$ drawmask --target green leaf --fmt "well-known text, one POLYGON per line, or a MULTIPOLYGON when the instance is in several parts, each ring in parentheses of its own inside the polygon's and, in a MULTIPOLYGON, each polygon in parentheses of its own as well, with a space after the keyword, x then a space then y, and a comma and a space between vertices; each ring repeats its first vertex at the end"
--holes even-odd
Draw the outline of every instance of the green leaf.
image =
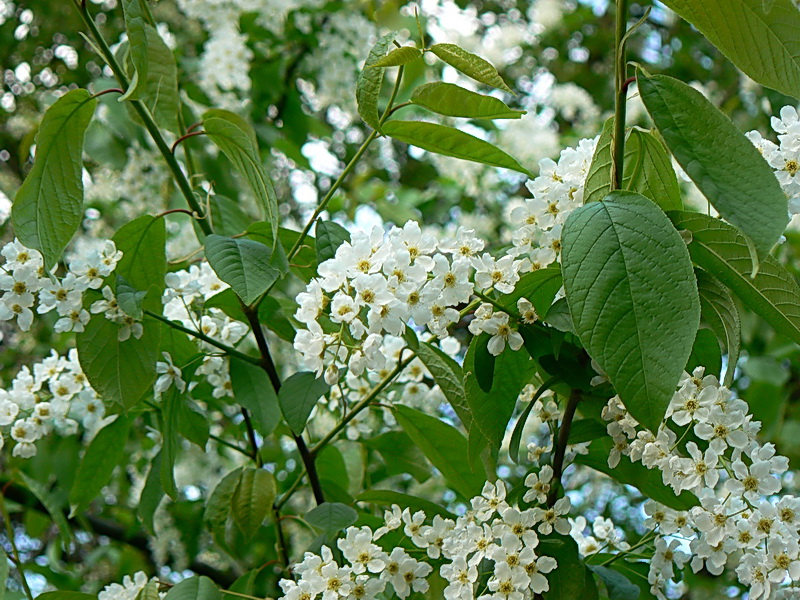
MULTIPOLYGON (((474 337, 469 347, 472 351, 473 358, 471 362, 476 382, 481 390, 488 393, 492 387, 495 371, 496 357, 488 351, 488 344, 491 338, 488 334, 483 333, 478 336, 474 337)), ((467 398, 469 404, 469 391, 467 388, 467 398)), ((468 374, 465 377, 465 381, 468 374)))
POLYGON ((662 142, 651 133, 634 128, 628 134, 625 149, 623 188, 640 194, 652 200, 665 211, 672 210, 679 210, 683 208, 678 181, 668 153, 662 142))
POLYGON ((517 302, 524 297, 530 301, 540 318, 546 317, 557 293, 563 285, 561 269, 557 268, 543 268, 522 275, 515 287, 514 292, 500 296, 497 301, 512 314, 518 314, 517 302))
POLYGON ((245 537, 249 539, 255 534, 271 509, 276 493, 276 485, 273 475, 264 469, 250 468, 244 468, 241 473, 231 500, 232 515, 233 519, 245 537))
POLYGON ((395 415, 399 423, 407 434, 417 445, 434 466, 439 470, 452 487, 466 498, 471 498, 479 493, 485 480, 485 474, 479 464, 474 472, 470 462, 464 460, 468 453, 468 443, 466 438, 453 427, 435 417, 403 405, 395 405, 395 415))
POLYGON ((123 415, 118 415, 115 421, 106 426, 98 432, 88 447, 78 468, 69 496, 69 501, 71 508, 70 517, 84 511, 109 481, 115 468, 126 455, 125 450, 126 443, 133 420, 123 415))
POLYGON ((389 476, 405 473, 409 474, 421 483, 427 480, 430 476, 430 471, 424 456, 407 435, 400 431, 388 431, 380 435, 361 441, 364 445, 379 452, 386 464, 386 471, 389 476))
POLYGON ((142 303, 148 291, 138 291, 121 275, 117 274, 116 293, 116 298, 120 309, 128 315, 136 319, 142 319, 143 315, 142 303))
POLYGON ((211 267, 222 280, 230 285, 245 304, 250 305, 256 300, 276 281, 284 274, 273 263, 273 253, 268 246, 255 241, 243 238, 229 238, 213 234, 206 237, 205 246, 205 255, 211 267))
POLYGON ((416 352, 417 357, 428 369, 444 395, 458 416, 465 428, 469 428, 472 419, 464 388, 464 377, 462 368, 458 363, 439 348, 425 342, 420 344, 416 352))
POLYGON ((733 378, 741 347, 741 326, 738 309, 732 298, 728 289, 715 278, 704 271, 696 271, 698 289, 701 305, 701 319, 711 327, 718 339, 722 341, 728 356, 727 367, 723 383, 728 387, 732 384, 733 378))
POLYGON ((141 100, 160 126, 176 134, 181 133, 178 118, 179 103, 176 62, 172 51, 161 38, 154 25, 146 23, 145 19, 141 17, 130 18, 126 14, 126 23, 128 35, 130 59, 135 71, 129 88, 119 100, 141 100))
POLYGON ((50 592, 46 592, 36 596, 37 599, 48 600, 97 600, 97 596, 95 595, 80 592, 70 591, 54 591, 50 592))
POLYGON ((313 526, 326 532, 333 533, 343 529, 355 523, 358 519, 358 513, 352 507, 342 503, 336 502, 324 502, 306 513, 304 519, 313 526))
MULTIPOLYGON (((357 80, 356 95, 358 112, 366 124, 376 130, 380 129, 379 123, 378 102, 384 76, 384 69, 365 66, 361 71, 357 80)), ((372 48, 366 60, 365 65, 373 65, 383 58, 397 35, 393 32, 382 37, 372 48)))
POLYGON ((529 171, 523 167, 512 157, 492 144, 454 128, 429 122, 393 120, 383 124, 382 133, 397 140, 423 149, 430 152, 494 166, 511 169, 527 175, 531 175, 529 171))
POLYGON ((722 358, 720 344, 714 332, 709 329, 702 328, 698 330, 685 370, 690 373, 697 367, 701 366, 705 367, 705 372, 721 378, 722 358))
POLYGON ((674 156, 704 195, 725 219, 740 228, 753 242, 759 257, 763 261, 782 234, 789 221, 787 199, 770 166, 756 148, 727 117, 698 91, 675 79, 660 75, 647 77, 639 70, 637 77, 640 95, 655 124, 674 156))
POLYGON ((139 518, 146 530, 150 535, 155 535, 154 525, 153 521, 155 512, 164 496, 164 490, 160 483, 161 463, 161 451, 153 459, 143 488, 136 509, 137 514, 139 518))
POLYGON ((167 593, 164 600, 221 600, 221 594, 217 585, 209 578, 205 576, 195 576, 182 581, 170 589, 167 593))
POLYGON ((439 58, 465 75, 479 82, 508 92, 513 93, 500 76, 494 66, 482 58, 463 49, 453 44, 442 43, 433 45, 428 49, 439 58))
POLYGON ((224 541, 227 522, 231 515, 232 503, 232 499, 241 476, 242 466, 232 471, 223 477, 211 493, 206 502, 203 518, 206 523, 208 523, 215 539, 224 541))
POLYGON ((158 584, 153 580, 149 580, 137 593, 134 600, 161 600, 158 592, 158 584))
POLYGON ((148 291, 152 287, 156 287, 159 297, 165 286, 166 265, 166 228, 164 219, 148 215, 144 215, 131 221, 119 229, 112 238, 117 248, 123 255, 114 271, 119 278, 120 274, 136 290, 148 291))
POLYGON ((541 595, 546 600, 572 600, 580 598, 582 600, 596 600, 598 596, 597 588, 590 571, 580 558, 576 542, 569 536, 552 535, 546 538, 542 538, 537 549, 537 554, 555 557, 558 567, 546 575, 550 589, 541 595))
MULTIPOLYGON (((286 257, 286 249, 292 247, 298 238, 299 232, 279 227, 278 241, 273 252, 277 254, 273 260, 274 265, 285 272, 289 269, 307 284, 316 274, 316 266, 315 239, 311 236, 306 235, 303 242, 293 260, 293 264, 290 266, 286 257)), ((262 221, 251 224, 247 230, 247 237, 271 247, 273 247, 273 238, 270 225, 262 221)))
POLYGON ((238 204, 233 200, 224 196, 218 195, 214 195, 209 198, 209 203, 212 226, 213 230, 219 235, 230 236, 238 235, 247 229, 252 224, 252 219, 246 214, 242 210, 238 204))
POLYGON ((6 585, 9 573, 9 567, 8 565, 9 561, 5 555, 0 558, 0 600, 4 600, 7 586, 6 585))
POLYGON ((184 395, 180 399, 178 406, 178 418, 177 425, 179 434, 189 441, 197 446, 204 451, 209 439, 210 429, 209 423, 210 419, 200 406, 189 397, 184 395))
MULTIPOLYGON (((43 484, 29 476, 24 471, 18 470, 17 474, 24 484, 34 495, 45 508, 55 524, 56 524, 63 538, 68 542, 73 539, 72 531, 66 519, 60 502, 56 500, 43 484)), ((2 600, 2 594, 4 587, 2 572, 2 565, 0 565, 0 600, 2 600)), ((0 562, 4 563, 6 562, 4 557, 0 557, 0 562)))
POLYGON ((239 173, 244 176, 271 227, 273 239, 277 238, 279 226, 278 201, 271 179, 262 165, 255 133, 249 123, 237 114, 219 109, 212 109, 203 114, 203 127, 206 133, 227 157, 239 173))
POLYGON ((174 468, 180 446, 179 430, 180 416, 180 404, 182 400, 180 393, 175 387, 171 387, 162 397, 161 404, 161 426, 162 444, 160 472, 160 481, 162 488, 167 495, 175 501, 179 497, 174 475, 174 468))
POLYGON ((404 65, 417 60, 422 57, 422 52, 414 47, 407 46, 396 48, 374 63, 367 63, 365 68, 369 68, 390 67, 404 65))
POLYGON ((271 434, 280 421, 281 413, 277 396, 267 374, 262 368, 231 357, 230 362, 230 378, 235 401, 245 408, 249 410, 253 419, 255 428, 261 435, 265 437, 271 434))
POLYGON ((791 0, 705 0, 700 3, 689 0, 663 0, 665 4, 693 25, 732 62, 752 79, 764 85, 796 98, 800 97, 800 21, 797 17, 797 8, 791 0))
POLYGON ((160 356, 159 347, 161 328, 148 323, 144 328, 142 337, 137 339, 133 336, 124 341, 118 340, 119 326, 106 318, 102 313, 93 316, 87 324, 84 331, 76 334, 76 342, 80 364, 90 383, 104 400, 116 402, 127 408, 133 407, 147 394, 151 392, 156 375, 155 365, 160 356))
POLYGON ((482 362, 480 348, 480 340, 490 338, 486 333, 474 338, 467 351, 464 361, 464 386, 467 400, 473 420, 481 432, 495 448, 499 448, 504 436, 509 421, 514 411, 520 391, 530 382, 535 372, 535 364, 524 350, 514 351, 507 347, 499 356, 494 357, 494 377, 488 389, 481 385, 478 375, 482 362))
POLYGON ((694 263, 715 277, 736 294, 748 308, 765 320, 780 334, 800 344, 800 288, 792 275, 774 258, 770 256, 762 263, 756 276, 752 276, 752 262, 746 238, 734 227, 719 220, 699 213, 681 212, 671 212, 670 217, 678 228, 691 232, 690 254, 694 263))
POLYGON ((333 258, 338 247, 345 242, 350 242, 350 233, 342 226, 332 221, 318 221, 315 228, 316 238, 316 246, 317 264, 320 264, 326 260, 333 258))
POLYGON ((402 493, 389 490, 378 490, 365 490, 356 497, 356 501, 385 505, 397 504, 403 508, 407 507, 412 511, 423 510, 429 517, 437 514, 445 518, 455 518, 455 515, 439 505, 422 498, 402 493))
POLYGON ((685 243, 663 212, 651 201, 639 195, 626 192, 613 192, 605 200, 580 207, 570 215, 564 227, 562 262, 566 295, 576 330, 584 346, 608 376, 632 416, 649 429, 657 431, 688 359, 699 323, 700 305, 691 263, 685 243))
POLYGON ((80 225, 83 215, 82 155, 85 133, 94 112, 96 102, 85 89, 77 89, 67 93, 58 100, 45 112, 38 130, 36 154, 33 167, 15 196, 11 215, 14 232, 24 246, 42 251, 44 266, 48 270, 57 262, 63 251, 80 225))
POLYGON ((286 379, 280 389, 278 399, 282 412, 289 426, 296 435, 301 435, 304 430, 309 416, 320 397, 328 392, 330 386, 321 378, 317 378, 313 372, 298 372, 286 379))
POLYGON ((598 575, 603 582, 608 593, 609 600, 638 600, 640 593, 639 587, 635 585, 623 574, 610 568, 599 565, 589 565, 585 565, 593 572, 598 575))
POLYGON ((688 510, 699 503, 697 498, 687 491, 683 491, 680 495, 676 496, 671 488, 663 484, 661 471, 657 469, 648 469, 640 463, 633 463, 627 456, 621 456, 618 465, 613 468, 608 467, 608 458, 613 446, 613 440, 607 436, 590 442, 588 454, 576 456, 575 462, 592 468, 609 476, 620 483, 637 488, 642 494, 675 510, 688 510))
POLYGON ((439 114, 448 116, 481 119, 518 119, 525 115, 526 111, 510 109, 504 102, 496 98, 479 94, 453 84, 442 82, 433 82, 417 87, 410 98, 411 102, 439 114))
POLYGON ((597 142, 584 187, 583 203, 587 204, 601 200, 611 192, 611 184, 613 177, 613 154, 612 150, 614 126, 614 117, 609 117, 604 123, 600 136, 597 142))

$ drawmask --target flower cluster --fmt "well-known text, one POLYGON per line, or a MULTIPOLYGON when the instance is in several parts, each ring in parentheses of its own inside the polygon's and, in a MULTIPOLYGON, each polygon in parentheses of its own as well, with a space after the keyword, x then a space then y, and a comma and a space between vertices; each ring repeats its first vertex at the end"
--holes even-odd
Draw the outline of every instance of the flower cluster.
POLYGON ((604 408, 603 417, 609 420, 607 430, 614 440, 608 466, 616 467, 622 456, 661 471, 664 483, 677 493, 688 490, 699 499, 699 505, 686 512, 677 512, 651 501, 646 505, 647 525, 654 528, 655 555, 651 563, 649 579, 653 593, 662 598, 664 585, 686 562, 696 572, 703 568, 714 574, 720 574, 728 563, 735 565, 739 582, 748 586, 750 599, 778 597, 800 581, 800 499, 790 495, 775 497, 782 489, 780 475, 788 470, 788 458, 776 454, 774 444, 755 441, 761 424, 749 415, 747 403, 737 398, 712 375, 705 375, 702 367, 684 375, 668 409, 665 421, 655 433, 641 429, 616 396, 604 408))
POLYGON ((771 123, 772 128, 778 135, 778 145, 766 139, 757 131, 748 132, 747 136, 756 146, 770 165, 775 169, 778 180, 789 199, 789 210, 792 215, 800 214, 800 117, 796 108, 792 106, 784 106, 780 111, 780 118, 772 116, 771 123))
MULTIPOLYGON (((570 510, 570 500, 564 497, 551 507, 543 506, 521 509, 506 502, 506 485, 500 480, 495 484, 487 482, 480 495, 471 500, 471 510, 454 520, 436 514, 430 522, 423 511, 412 512, 395 505, 385 513, 384 525, 374 531, 368 526, 350 527, 337 543, 346 563, 342 566, 335 561, 330 549, 323 546, 320 554, 306 553, 304 559, 293 568, 298 580, 281 580, 285 600, 312 600, 320 596, 325 600, 344 598, 374 599, 390 585, 399 599, 407 598, 412 591, 425 592, 430 587, 426 578, 439 564, 439 574, 448 582, 443 593, 446 600, 473 600, 478 590, 489 590, 480 596, 479 600, 527 600, 550 589, 546 575, 558 566, 555 558, 538 553, 539 536, 557 532, 565 536, 570 530, 570 524, 565 516, 570 510), (381 546, 377 541, 390 532, 401 528, 407 545, 390 548, 381 546), (421 550, 426 554, 421 560, 410 555, 421 550)), ((524 499, 539 502, 542 492, 546 493, 550 485, 544 482, 530 488, 524 499)), ((541 480, 547 480, 547 468, 542 469, 541 480)))
MULTIPOLYGON (((151 581, 143 571, 139 571, 134 574, 132 578, 127 574, 123 579, 122 584, 113 583, 105 587, 98 595, 98 600, 136 600, 145 586, 151 581)), ((159 597, 163 597, 164 593, 159 593, 159 597)))
POLYGON ((4 444, 6 434, 14 441, 13 456, 29 459, 37 454, 36 441, 55 430, 62 435, 75 435, 78 431, 79 425, 92 434, 107 424, 104 405, 87 380, 78 361, 77 353, 73 348, 66 357, 60 356, 55 352, 31 368, 27 366, 22 367, 7 389, 0 389, 0 449, 4 444))
POLYGON ((511 255, 522 260, 522 271, 536 270, 560 261, 562 227, 570 212, 582 205, 584 186, 598 138, 581 140, 576 147, 563 149, 557 162, 547 158, 539 161, 539 175, 526 183, 533 197, 511 211, 508 226, 513 231, 511 255))
POLYGON ((55 310, 59 317, 55 325, 55 332, 83 331, 90 318, 89 312, 83 308, 83 293, 89 289, 98 289, 105 278, 113 272, 122 255, 116 248, 113 241, 108 240, 84 255, 71 259, 66 276, 60 279, 53 272, 47 273, 44 268, 42 255, 39 251, 25 247, 17 239, 4 246, 0 252, 6 261, 0 267, 3 272, 0 276, 0 289, 3 293, 0 299, 0 321, 16 320, 17 326, 23 331, 28 331, 33 323, 33 309, 35 304, 37 313, 42 314, 55 310))

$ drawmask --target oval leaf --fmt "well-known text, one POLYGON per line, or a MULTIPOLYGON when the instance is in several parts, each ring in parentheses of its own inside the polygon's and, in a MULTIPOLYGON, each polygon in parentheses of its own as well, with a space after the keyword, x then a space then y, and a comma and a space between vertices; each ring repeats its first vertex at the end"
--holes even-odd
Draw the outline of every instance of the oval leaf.
POLYGON ((11 216, 15 234, 25 246, 41 251, 46 270, 54 265, 80 225, 83 215, 82 154, 86 130, 93 115, 96 103, 87 90, 79 89, 66 93, 46 111, 38 130, 36 154, 33 167, 15 196, 11 216))
POLYGON ((578 335, 588 352, 608 375, 629 412, 642 424, 654 431, 658 428, 688 359, 699 323, 700 305, 691 263, 685 243, 663 212, 651 201, 639 195, 625 192, 614 192, 603 201, 580 207, 569 216, 562 235, 564 284, 571 314, 578 335))
POLYGON ((358 513, 352 507, 342 503, 336 502, 324 502, 305 514, 305 520, 313 526, 326 532, 332 533, 343 529, 355 523, 358 519, 358 513))
POLYGON ((277 396, 266 372, 261 367, 230 357, 230 379, 235 400, 242 406, 250 411, 257 431, 263 436, 270 435, 280 421, 281 415, 277 396))
POLYGON ((668 153, 662 142, 652 134, 633 127, 628 136, 625 149, 623 188, 630 191, 638 193, 652 200, 664 210, 679 210, 683 208, 678 181, 668 153))
POLYGON ((165 596, 165 600, 220 600, 221 596, 219 588, 212 580, 205 576, 196 576, 184 580, 179 583, 170 589, 165 596))
POLYGON ((488 119, 519 119, 527 112, 512 109, 499 99, 479 94, 450 83, 440 82, 435 82, 423 85, 415 89, 411 97, 411 102, 442 115, 457 117, 488 119))
POLYGON ((463 49, 453 44, 442 43, 432 45, 429 50, 442 60, 465 75, 479 82, 508 92, 513 93, 500 76, 495 67, 482 58, 463 49))
POLYGON ((674 156, 704 195, 724 219, 737 226, 752 240, 759 257, 762 262, 782 234, 789 221, 787 199, 771 168, 756 148, 727 117, 698 91, 675 79, 659 75, 648 77, 639 70, 637 77, 641 97, 654 122, 674 156))
POLYGON ((326 260, 334 257, 336 251, 341 244, 346 241, 350 242, 350 233, 342 226, 332 221, 317 221, 315 232, 316 238, 316 245, 317 263, 320 264, 326 260))
POLYGON ((250 468, 244 468, 241 473, 231 499, 232 518, 246 538, 251 538, 260 527, 272 507, 276 494, 276 485, 273 475, 264 469, 250 468))
POLYGON ((296 435, 302 434, 309 416, 320 397, 329 391, 329 386, 323 379, 318 377, 312 372, 297 372, 283 382, 278 397, 281 410, 289 426, 296 435))
POLYGON ((234 239, 213 234, 206 237, 205 254, 211 267, 224 282, 228 283, 245 304, 251 304, 261 296, 283 273, 272 262, 273 253, 268 246, 252 240, 241 238, 234 239))
MULTIPOLYGON (((378 101, 384 77, 384 70, 372 68, 365 66, 360 73, 357 80, 356 91, 357 109, 364 122, 375 130, 379 129, 378 101)), ((385 56, 397 33, 392 32, 382 37, 372 48, 366 60, 365 65, 373 65, 385 56)))
POLYGON ((422 57, 422 52, 415 47, 407 46, 405 47, 396 48, 374 63, 367 63, 366 68, 388 67, 404 65, 417 60, 422 57))
POLYGON ((531 174, 509 155, 490 143, 454 128, 429 122, 403 121, 389 121, 383 125, 382 132, 386 135, 405 143, 416 146, 425 150, 443 155, 499 167, 508 168, 529 175, 531 174))

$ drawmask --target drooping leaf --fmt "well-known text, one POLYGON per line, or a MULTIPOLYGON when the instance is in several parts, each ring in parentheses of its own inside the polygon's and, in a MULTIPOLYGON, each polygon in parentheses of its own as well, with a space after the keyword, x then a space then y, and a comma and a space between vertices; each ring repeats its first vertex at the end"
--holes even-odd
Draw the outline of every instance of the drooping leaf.
POLYGON ((203 128, 214 144, 218 146, 248 183, 271 227, 273 239, 277 239, 279 225, 278 200, 272 182, 261 161, 255 133, 249 123, 237 114, 219 109, 213 109, 203 114, 203 128))
POLYGON ((642 424, 654 431, 658 428, 688 359, 699 323, 700 305, 691 262, 685 243, 663 212, 649 199, 627 192, 614 192, 602 201, 583 206, 572 213, 564 226, 562 262, 566 295, 576 330, 587 351, 608 376, 629 412, 642 424))
POLYGON ((321 378, 317 378, 313 372, 298 372, 286 379, 280 389, 278 399, 282 413, 292 431, 297 435, 301 435, 304 430, 309 416, 320 397, 328 392, 330 386, 321 378))
POLYGON ((797 18, 797 8, 791 0, 705 0, 700 3, 689 0, 664 0, 665 4, 693 25, 732 62, 752 79, 764 85, 796 98, 800 97, 800 23, 797 18))
POLYGON ((342 503, 336 502, 324 502, 306 513, 304 517, 306 521, 315 527, 324 531, 333 533, 343 529, 355 523, 358 518, 358 513, 352 507, 342 503))
POLYGON ((765 259, 773 245, 778 241, 788 223, 787 198, 776 178, 772 169, 756 148, 732 122, 697 90, 675 79, 660 75, 648 77, 639 71, 637 78, 641 97, 654 122, 672 153, 703 194, 726 220, 740 228, 752 241, 761 261, 765 259))
POLYGON ((151 392, 156 375, 155 366, 160 357, 159 350, 161 328, 147 322, 142 335, 138 340, 133 335, 123 342, 118 339, 120 327, 101 314, 93 315, 83 331, 76 335, 76 342, 80 364, 93 388, 107 401, 117 402, 127 409, 139 402, 145 394, 151 392))
POLYGON ((109 481, 115 468, 122 460, 125 455, 125 446, 133 419, 119 414, 114 421, 100 430, 89 445, 82 459, 69 494, 70 516, 83 512, 109 481))
POLYGON ((433 44, 429 50, 439 58, 465 75, 479 82, 508 92, 513 93, 498 73, 495 67, 482 58, 463 49, 456 45, 447 43, 433 44))
POLYGON ((612 149, 613 143, 614 118, 610 117, 605 121, 596 146, 584 186, 584 204, 599 201, 606 197, 611 190, 611 184, 613 177, 613 153, 612 149))
POLYGON ((268 246, 255 241, 243 238, 230 238, 213 234, 206 237, 205 244, 205 255, 211 267, 222 280, 230 285, 245 304, 251 304, 261 296, 283 273, 274 265, 273 253, 268 246))
POLYGON ((276 495, 276 486, 274 476, 266 470, 248 467, 242 470, 237 484, 231 499, 232 518, 245 537, 249 539, 254 535, 270 511, 276 495))
POLYGON ((411 102, 439 114, 448 116, 481 119, 518 119, 525 115, 526 111, 510 109, 504 102, 496 98, 476 93, 456 85, 443 82, 433 82, 417 87, 412 94, 411 102))
POLYGON ((185 579, 170 589, 165 596, 165 600, 221 600, 221 594, 217 585, 209 578, 205 576, 196 576, 185 579))
POLYGON ((511 169, 530 176, 529 171, 523 167, 512 157, 492 144, 472 135, 451 127, 434 123, 414 121, 390 120, 383 125, 382 130, 384 134, 400 141, 423 149, 430 152, 494 166, 511 169))
POLYGON ((383 81, 384 69, 380 68, 372 68, 368 65, 373 65, 383 58, 394 40, 397 34, 393 32, 382 37, 372 48, 365 62, 365 66, 361 71, 357 80, 356 95, 358 112, 366 124, 376 130, 380 130, 379 123, 378 102, 383 81))
POLYGON ((318 221, 315 228, 316 240, 317 265, 327 260, 333 258, 337 249, 342 243, 350 241, 350 233, 342 226, 332 221, 318 221))
POLYGON ((422 52, 416 48, 411 46, 406 46, 394 49, 374 63, 367 63, 365 68, 383 68, 404 65, 417 60, 422 57, 422 52))
POLYGON ((86 90, 80 89, 68 92, 58 100, 45 112, 38 130, 36 153, 33 167, 15 196, 11 214, 14 233, 25 246, 42 251, 46 270, 54 265, 80 225, 83 215, 82 155, 85 133, 94 112, 96 102, 86 90))
POLYGON ((479 493, 485 480, 484 468, 479 464, 474 467, 464 459, 468 453, 468 444, 466 438, 453 427, 434 417, 403 405, 396 405, 394 413, 399 423, 407 434, 417 445, 434 466, 440 471, 450 485, 467 499, 479 493))
POLYGON ((727 387, 731 385, 739 355, 741 343, 741 326, 738 309, 732 298, 728 289, 715 278, 704 271, 697 270, 696 274, 701 307, 701 319, 708 324, 726 349, 728 362, 723 382, 727 387))
POLYGON ((455 360, 436 347, 427 342, 420 344, 416 352, 417 356, 426 366, 464 426, 468 429, 472 420, 464 389, 464 377, 462 368, 455 360))
POLYGON ((633 464, 627 456, 621 456, 619 464, 612 468, 608 467, 608 458, 613 446, 613 440, 607 436, 590 442, 588 454, 576 456, 575 462, 590 467, 609 476, 619 482, 637 488, 644 495, 658 502, 676 510, 688 510, 699 503, 697 498, 688 491, 684 491, 677 497, 671 488, 663 484, 661 471, 657 469, 648 469, 639 462, 633 464))
POLYGON ((762 263, 756 276, 752 278, 752 262, 746 238, 734 227, 717 219, 698 213, 676 211, 669 214, 677 228, 690 232, 692 241, 689 245, 689 251, 694 262, 704 270, 714 276, 740 298, 748 308, 765 320, 780 334, 800 344, 800 288, 795 280, 775 258, 769 257, 762 263))
POLYGON ((265 371, 259 367, 235 358, 230 357, 230 378, 235 401, 245 408, 249 410, 254 422, 255 429, 263 436, 271 435, 281 418, 281 412, 278 402, 278 398, 270 381, 265 371))
POLYGON ((623 189, 638 193, 652 200, 665 211, 672 210, 679 210, 683 208, 678 181, 667 150, 660 141, 651 133, 633 127, 628 135, 625 147, 623 189))

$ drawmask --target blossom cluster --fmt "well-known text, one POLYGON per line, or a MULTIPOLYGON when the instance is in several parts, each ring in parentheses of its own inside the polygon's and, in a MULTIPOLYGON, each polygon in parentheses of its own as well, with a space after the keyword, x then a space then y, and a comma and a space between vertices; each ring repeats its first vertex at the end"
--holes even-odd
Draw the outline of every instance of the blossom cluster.
POLYGON ((771 126, 774 132, 778 134, 778 144, 766 139, 757 131, 748 132, 747 136, 756 146, 770 165, 775 171, 778 180, 789 199, 789 211, 792 216, 800 214, 800 117, 797 110, 794 106, 784 106, 780 111, 780 118, 772 116, 771 121, 771 126))
POLYGON ((89 383, 79 364, 77 351, 72 349, 65 358, 52 351, 50 356, 30 367, 23 366, 12 381, 8 389, 0 389, 0 448, 4 446, 6 434, 14 441, 13 456, 28 458, 35 456, 37 452, 36 441, 54 430, 61 435, 74 435, 82 427, 92 435, 108 423, 103 403, 89 383))
POLYGON ((776 454, 773 443, 760 444, 756 437, 762 425, 748 414, 748 404, 737 398, 712 375, 705 375, 702 367, 683 376, 668 409, 665 420, 655 433, 640 428, 617 397, 612 398, 602 412, 615 444, 608 459, 610 467, 615 468, 623 455, 661 473, 664 483, 676 493, 687 491, 699 498, 699 505, 686 512, 674 511, 651 501, 644 507, 648 517, 646 524, 654 528, 655 555, 651 563, 649 578, 653 593, 662 598, 665 585, 686 562, 696 572, 703 568, 714 574, 720 574, 727 564, 734 565, 739 581, 749 587, 749 598, 782 598, 794 593, 800 578, 800 499, 790 495, 777 496, 783 487, 780 476, 788 470, 788 458, 776 454))
POLYGON ((4 264, 0 265, 0 289, 3 293, 0 297, 0 321, 10 321, 15 319, 20 330, 28 332, 33 322, 33 306, 39 315, 55 310, 59 317, 54 328, 56 332, 82 332, 91 315, 83 306, 83 295, 86 290, 100 288, 104 279, 113 272, 122 255, 116 248, 113 241, 107 240, 85 254, 71 259, 66 275, 62 278, 56 277, 54 268, 50 273, 45 271, 42 255, 39 251, 25 247, 17 239, 3 247, 0 253, 4 259, 4 264))

